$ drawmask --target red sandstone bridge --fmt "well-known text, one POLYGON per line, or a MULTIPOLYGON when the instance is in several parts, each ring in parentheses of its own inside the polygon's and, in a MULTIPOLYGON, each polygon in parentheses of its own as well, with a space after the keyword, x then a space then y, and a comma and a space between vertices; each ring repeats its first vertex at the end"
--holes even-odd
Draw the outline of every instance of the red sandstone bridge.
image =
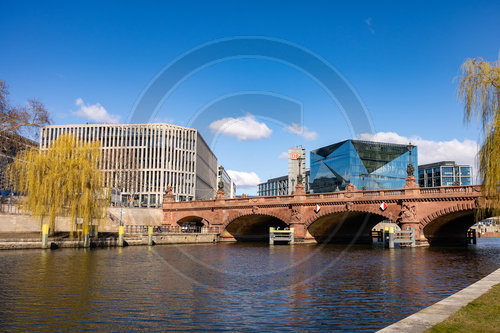
POLYGON ((182 202, 175 202, 170 190, 165 194, 163 205, 163 225, 176 226, 188 221, 211 227, 219 227, 222 240, 268 240, 269 227, 294 228, 295 242, 371 242, 371 229, 378 223, 384 220, 389 220, 396 223, 403 229, 414 228, 417 242, 421 244, 454 243, 467 243, 466 233, 469 227, 475 223, 474 215, 477 210, 486 208, 485 200, 483 200, 480 185, 422 188, 415 184, 415 177, 409 177, 404 188, 378 191, 359 191, 352 185, 348 185, 345 191, 339 192, 315 194, 306 194, 303 187, 297 186, 294 195, 266 197, 247 197, 235 199, 226 199, 223 191, 219 191, 215 200, 182 202), (380 206, 383 202, 388 206, 384 211, 380 206), (317 204, 321 208, 319 212, 314 211, 317 204))

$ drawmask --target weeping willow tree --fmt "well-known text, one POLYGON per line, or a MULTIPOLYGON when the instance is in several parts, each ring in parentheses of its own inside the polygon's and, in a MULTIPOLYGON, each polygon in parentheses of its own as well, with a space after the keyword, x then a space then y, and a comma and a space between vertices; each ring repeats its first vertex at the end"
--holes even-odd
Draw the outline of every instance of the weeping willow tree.
POLYGON ((72 222, 79 221, 79 223, 72 223, 71 238, 74 231, 84 230, 91 225, 98 223, 105 217, 108 204, 108 193, 103 186, 103 176, 98 167, 101 153, 99 142, 84 143, 72 135, 64 135, 57 138, 49 149, 41 152, 35 149, 28 149, 19 153, 14 161, 9 167, 10 178, 16 191, 25 196, 21 204, 23 209, 27 211, 33 216, 39 216, 42 224, 48 218, 49 230, 53 233, 55 228, 56 215, 70 216, 72 222))
POLYGON ((482 124, 483 140, 479 153, 479 160, 480 164, 479 171, 483 184, 483 189, 486 196, 492 201, 495 215, 500 213, 500 116, 499 108, 500 104, 500 60, 495 62, 488 62, 479 57, 474 59, 468 59, 462 66, 462 73, 459 85, 459 96, 463 101, 465 105, 465 118, 466 122, 470 122, 473 117, 480 120, 482 124))

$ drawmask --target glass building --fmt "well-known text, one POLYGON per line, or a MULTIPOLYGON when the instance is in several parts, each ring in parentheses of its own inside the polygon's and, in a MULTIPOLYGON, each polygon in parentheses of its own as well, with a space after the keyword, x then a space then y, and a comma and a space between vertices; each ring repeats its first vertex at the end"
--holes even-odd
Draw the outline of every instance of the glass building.
POLYGON ((472 167, 469 165, 458 165, 453 161, 443 161, 434 163, 422 165, 418 166, 419 176, 419 185, 422 187, 449 186, 472 185, 472 167))
MULTIPOLYGON (((406 145, 354 140, 347 140, 311 151, 310 156, 310 172, 311 192, 318 193, 331 192, 344 190, 347 184, 354 184, 358 189, 371 190, 392 189, 403 188, 406 182, 408 162, 410 158, 409 147, 406 145)), ((417 147, 413 147, 411 154, 411 163, 415 167, 414 176, 418 178, 417 167, 418 155, 417 147)))

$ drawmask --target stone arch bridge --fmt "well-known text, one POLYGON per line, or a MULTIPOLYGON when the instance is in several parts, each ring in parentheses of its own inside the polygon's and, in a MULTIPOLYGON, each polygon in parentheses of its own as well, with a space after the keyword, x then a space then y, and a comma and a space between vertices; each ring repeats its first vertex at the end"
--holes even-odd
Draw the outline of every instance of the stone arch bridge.
POLYGON ((426 188, 419 188, 413 177, 408 177, 405 188, 376 191, 359 191, 352 185, 348 185, 345 191, 339 192, 315 194, 306 194, 303 187, 297 186, 294 195, 267 197, 246 197, 235 199, 226 199, 222 191, 218 192, 215 200, 182 202, 175 202, 169 190, 165 195, 163 205, 163 224, 174 226, 187 222, 195 222, 199 225, 219 228, 222 240, 245 241, 268 240, 268 227, 294 228, 295 241, 312 242, 371 242, 371 229, 378 223, 384 220, 389 220, 396 223, 403 229, 410 227, 415 229, 417 242, 421 244, 458 244, 467 242, 466 233, 468 228, 475 223, 475 213, 480 209, 487 211, 487 201, 482 199, 481 187, 476 185, 426 188), (318 204, 320 211, 316 210, 318 204))

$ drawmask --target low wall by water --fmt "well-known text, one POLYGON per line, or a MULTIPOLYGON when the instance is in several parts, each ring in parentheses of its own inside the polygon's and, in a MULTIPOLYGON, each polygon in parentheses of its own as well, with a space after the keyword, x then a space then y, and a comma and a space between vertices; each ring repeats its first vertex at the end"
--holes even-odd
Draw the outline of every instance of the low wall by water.
POLYGON ((219 234, 213 233, 202 234, 192 233, 182 233, 180 234, 173 234, 153 235, 153 242, 156 244, 172 244, 193 243, 214 243, 219 242, 219 234))
MULTIPOLYGON (((153 235, 153 245, 178 244, 216 243, 220 241, 219 234, 214 233, 196 234, 183 234, 161 234, 153 235)), ((21 249, 43 249, 41 238, 35 238, 31 237, 26 239, 0 239, 0 250, 21 249)), ((86 247, 82 240, 51 238, 49 241, 49 248, 81 248, 86 247)), ((91 238, 89 247, 119 247, 117 237, 107 237, 91 238)), ((130 236, 124 237, 124 242, 126 246, 131 246, 148 245, 148 235, 130 236)))
POLYGON ((477 237, 480 238, 500 238, 500 232, 483 232, 485 233, 481 233, 477 234, 477 237))

